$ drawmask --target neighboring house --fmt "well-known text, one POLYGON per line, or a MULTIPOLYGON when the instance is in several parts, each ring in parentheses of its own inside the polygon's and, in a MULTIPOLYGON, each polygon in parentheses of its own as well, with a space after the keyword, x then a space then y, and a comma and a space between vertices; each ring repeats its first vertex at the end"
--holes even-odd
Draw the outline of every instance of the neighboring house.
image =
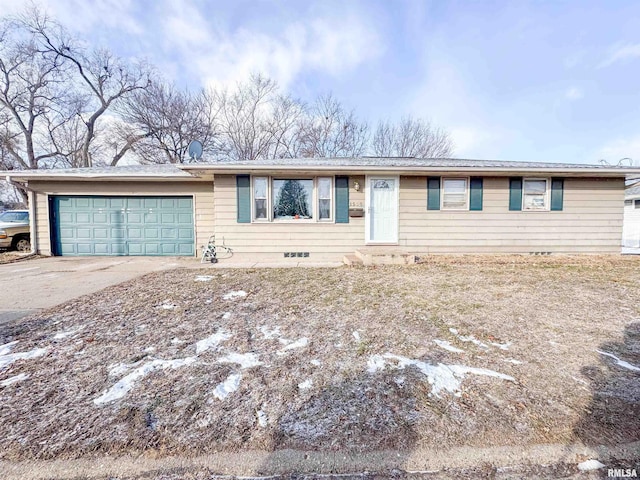
POLYGON ((632 248, 640 248, 640 179, 638 183, 626 189, 624 204, 624 213, 623 228, 622 243, 623 247, 632 248))
POLYGON ((9 181, 21 183, 29 189, 32 200, 32 240, 38 252, 45 255, 198 255, 211 234, 234 250, 235 259, 253 261, 312 261, 341 260, 343 256, 374 245, 420 254, 449 253, 619 253, 622 233, 625 175, 640 173, 640 169, 606 166, 447 159, 368 158, 288 159, 204 164, 164 165, 36 171, 5 172, 9 181))

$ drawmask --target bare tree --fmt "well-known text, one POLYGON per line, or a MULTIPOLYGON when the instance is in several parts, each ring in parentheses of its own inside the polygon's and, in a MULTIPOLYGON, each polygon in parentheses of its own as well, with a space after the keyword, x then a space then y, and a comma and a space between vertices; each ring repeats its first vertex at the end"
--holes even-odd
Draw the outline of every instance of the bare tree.
MULTIPOLYGON (((130 142, 134 153, 145 163, 181 163, 185 161, 187 148, 191 140, 200 140, 205 147, 205 151, 211 156, 215 156, 219 148, 216 131, 216 118, 218 111, 215 100, 203 91, 193 94, 187 91, 180 91, 174 86, 161 83, 156 83, 145 89, 139 91, 126 102, 120 112, 125 123, 120 126, 121 133, 114 138, 124 138, 126 142, 130 142)), ((119 160, 114 157, 113 166, 119 160)))
POLYGON ((306 118, 307 112, 306 106, 298 100, 286 95, 278 95, 272 102, 272 113, 270 125, 272 132, 273 140, 271 148, 268 154, 268 158, 296 158, 302 156, 303 146, 301 132, 306 118))
POLYGON ((268 157, 276 142, 276 130, 274 126, 272 102, 277 95, 277 84, 272 80, 255 74, 246 82, 238 83, 235 91, 231 92, 227 90, 212 93, 220 107, 219 123, 224 155, 228 158, 236 160, 252 160, 268 157))
POLYGON ((300 127, 301 157, 353 157, 362 155, 366 151, 368 139, 368 125, 358 120, 353 111, 347 112, 344 107, 332 94, 319 97, 310 107, 307 116, 303 121, 300 127))
POLYGON ((372 141, 372 148, 374 155, 385 157, 393 156, 402 157, 431 158, 443 158, 450 157, 453 152, 453 143, 448 132, 443 129, 434 126, 428 121, 411 117, 405 117, 396 125, 386 122, 380 122, 374 134, 372 141))
MULTIPOLYGON (((92 143, 96 137, 97 122, 113 105, 120 102, 137 91, 149 88, 151 81, 151 68, 143 62, 129 64, 105 49, 95 49, 91 50, 84 48, 59 24, 50 20, 35 9, 24 20, 24 24, 34 36, 38 43, 39 53, 50 61, 57 64, 64 63, 68 65, 73 73, 72 84, 77 90, 76 105, 76 114, 80 116, 85 127, 81 149, 79 153, 80 166, 91 166, 93 162, 91 151, 92 143)), ((119 151, 114 154, 112 161, 117 157, 121 158, 127 149, 131 148, 133 143, 124 142, 123 147, 125 151, 119 151)))
POLYGON ((4 20, 0 25, 0 141, 3 151, 7 154, 15 168, 30 169, 39 168, 43 162, 65 155, 51 139, 68 119, 64 106, 68 99, 63 85, 64 77, 64 69, 58 60, 41 54, 33 35, 26 32, 14 21, 4 20))

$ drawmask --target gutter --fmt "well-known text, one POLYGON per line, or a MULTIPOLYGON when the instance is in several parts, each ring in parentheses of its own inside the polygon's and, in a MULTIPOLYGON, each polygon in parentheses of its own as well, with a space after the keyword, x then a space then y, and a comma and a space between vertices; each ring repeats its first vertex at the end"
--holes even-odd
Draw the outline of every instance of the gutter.
POLYGON ((30 188, 27 181, 23 184, 13 181, 10 175, 7 175, 5 179, 7 183, 17 188, 23 189, 28 192, 29 212, 30 239, 31 249, 30 255, 37 255, 37 230, 36 223, 35 200, 35 194, 34 190, 30 188))

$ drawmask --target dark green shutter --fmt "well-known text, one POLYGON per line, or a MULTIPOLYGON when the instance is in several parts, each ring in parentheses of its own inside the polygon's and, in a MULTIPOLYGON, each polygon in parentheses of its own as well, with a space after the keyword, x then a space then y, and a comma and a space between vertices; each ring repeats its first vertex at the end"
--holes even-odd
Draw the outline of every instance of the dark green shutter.
POLYGON ((335 223, 349 223, 349 177, 345 176, 335 176, 335 223))
POLYGON ((250 175, 236 175, 237 193, 237 223, 251 223, 251 204, 250 175))
POLYGON ((522 177, 513 177, 509 179, 509 210, 514 211, 518 211, 522 210, 522 184, 523 182, 522 177))
POLYGON ((427 177, 427 210, 440 210, 440 177, 427 177))
POLYGON ((470 211, 481 211, 483 208, 483 177, 470 177, 470 211))
POLYGON ((551 187, 551 203, 550 207, 551 211, 563 211, 563 189, 564 179, 560 178, 552 178, 551 187))

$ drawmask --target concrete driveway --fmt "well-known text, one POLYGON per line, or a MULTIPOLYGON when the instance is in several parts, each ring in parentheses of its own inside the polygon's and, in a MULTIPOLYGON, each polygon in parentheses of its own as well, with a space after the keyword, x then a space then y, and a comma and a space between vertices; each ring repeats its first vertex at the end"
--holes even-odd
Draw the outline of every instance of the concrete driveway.
POLYGON ((98 291, 106 287, 126 281, 151 272, 174 268, 187 267, 196 268, 200 267, 199 261, 190 257, 50 257, 5 264, 0 264, 0 325, 43 309, 49 308, 80 296, 98 291))

